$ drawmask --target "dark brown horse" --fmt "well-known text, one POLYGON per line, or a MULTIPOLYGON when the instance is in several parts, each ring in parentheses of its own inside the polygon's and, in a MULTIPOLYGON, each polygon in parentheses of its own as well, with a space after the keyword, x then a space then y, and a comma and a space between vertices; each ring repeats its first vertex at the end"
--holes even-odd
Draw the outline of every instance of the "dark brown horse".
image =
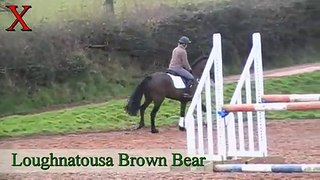
MULTIPOLYGON (((184 117, 187 103, 193 99, 185 99, 183 95, 187 89, 176 89, 171 78, 166 72, 156 72, 144 78, 141 83, 137 86, 135 90, 129 99, 128 104, 124 107, 127 113, 132 116, 136 116, 140 109, 140 116, 141 118, 138 129, 144 127, 144 113, 147 107, 153 102, 154 106, 151 112, 151 133, 159 133, 155 126, 155 119, 156 115, 159 110, 161 105, 165 98, 167 98, 175 100, 180 101, 180 117, 184 117), (140 105, 141 101, 143 94, 145 98, 144 104, 140 105)), ((207 62, 208 58, 207 56, 202 56, 196 60, 191 66, 193 75, 196 80, 200 79, 201 76, 207 62)), ((197 81, 191 88, 190 90, 192 97, 197 87, 197 81)), ((211 79, 215 79, 213 77, 213 68, 211 68, 210 75, 211 79)), ((185 129, 180 127, 180 130, 185 130, 185 129)), ((202 108, 204 110, 206 109, 202 108)))

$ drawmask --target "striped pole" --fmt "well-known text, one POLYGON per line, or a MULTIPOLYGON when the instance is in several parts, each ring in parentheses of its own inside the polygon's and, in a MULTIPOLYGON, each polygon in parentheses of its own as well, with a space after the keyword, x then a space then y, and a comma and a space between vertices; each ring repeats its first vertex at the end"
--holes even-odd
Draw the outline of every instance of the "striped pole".
POLYGON ((261 111, 283 111, 287 110, 292 111, 297 111, 316 110, 320 110, 320 102, 292 102, 290 103, 271 103, 251 104, 244 104, 226 105, 222 106, 222 110, 226 112, 242 112, 261 111))
POLYGON ((305 102, 316 101, 320 101, 320 94, 271 94, 269 95, 264 95, 262 96, 262 100, 265 102, 305 102))
POLYGON ((220 165, 215 165, 214 170, 214 171, 219 172, 263 172, 284 173, 320 173, 320 164, 222 164, 220 165))

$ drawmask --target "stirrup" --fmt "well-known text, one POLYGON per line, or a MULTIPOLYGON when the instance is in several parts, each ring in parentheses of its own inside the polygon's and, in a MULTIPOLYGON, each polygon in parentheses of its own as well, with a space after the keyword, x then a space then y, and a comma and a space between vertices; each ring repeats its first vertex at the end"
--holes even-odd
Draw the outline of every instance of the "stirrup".
POLYGON ((192 99, 192 96, 188 93, 183 93, 183 98, 190 99, 192 99))
POLYGON ((188 83, 188 88, 191 89, 191 88, 195 83, 195 81, 194 80, 190 80, 188 83))

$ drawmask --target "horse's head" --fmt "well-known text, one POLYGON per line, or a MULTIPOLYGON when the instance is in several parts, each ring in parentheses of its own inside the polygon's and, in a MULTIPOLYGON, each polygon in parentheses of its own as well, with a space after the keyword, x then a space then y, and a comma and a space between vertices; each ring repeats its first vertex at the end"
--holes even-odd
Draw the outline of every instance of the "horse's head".
MULTIPOLYGON (((197 58, 191 66, 192 68, 192 73, 196 79, 200 79, 207 63, 207 61, 209 57, 207 56, 202 56, 198 58, 197 58)), ((214 83, 214 67, 213 64, 210 70, 210 78, 214 83)))

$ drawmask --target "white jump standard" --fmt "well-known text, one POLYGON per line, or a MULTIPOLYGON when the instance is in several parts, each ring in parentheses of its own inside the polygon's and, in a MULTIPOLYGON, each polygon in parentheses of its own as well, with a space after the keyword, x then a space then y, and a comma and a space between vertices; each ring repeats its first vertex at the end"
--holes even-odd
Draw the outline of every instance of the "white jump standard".
MULTIPOLYGON (((187 150, 189 156, 206 156, 208 160, 221 161, 235 157, 267 157, 267 142, 265 126, 265 117, 264 112, 258 112, 257 116, 253 116, 252 112, 248 112, 245 117, 242 112, 237 112, 235 116, 231 115, 225 118, 219 114, 224 104, 223 85, 223 75, 221 34, 213 34, 213 47, 206 65, 189 108, 184 119, 187 131, 187 150), (211 98, 211 92, 210 69, 214 67, 215 80, 214 78, 215 97, 211 98), (202 101, 206 101, 206 112, 215 112, 215 114, 207 113, 203 117, 201 103, 202 101), (215 100, 215 107, 212 108, 212 100, 215 100), (204 100, 202 100, 202 92, 205 92, 204 100), (207 128, 202 128, 207 121, 207 128), (196 111, 196 117, 193 117, 194 111, 196 111), (249 141, 245 141, 247 135, 249 141), (196 119, 197 126, 194 124, 196 119), (217 130, 214 134, 213 129, 217 130)), ((242 96, 241 91, 244 85, 246 92, 244 95, 246 103, 252 103, 252 93, 256 93, 255 103, 260 103, 263 93, 263 74, 262 61, 261 38, 259 33, 252 34, 252 47, 245 66, 239 80, 235 91, 229 104, 242 104, 242 96), (251 82, 251 78, 250 69, 254 65, 254 86, 251 82)))
MULTIPOLYGON (((243 158, 268 157, 267 146, 265 111, 296 111, 315 110, 320 109, 320 94, 286 94, 264 95, 263 73, 262 60, 261 37, 259 33, 252 34, 252 47, 230 102, 225 105, 223 90, 223 72, 221 42, 221 38, 220 34, 213 34, 213 47, 187 113, 185 119, 181 119, 180 125, 186 124, 187 136, 187 156, 197 156, 205 157, 210 161, 224 161, 230 158, 243 158), (211 98, 211 91, 210 70, 214 64, 214 77, 215 97, 211 98), (206 101, 206 116, 202 112, 202 101, 206 101), (251 66, 253 66, 254 74, 249 73, 251 66), (205 95, 205 100, 201 100, 203 91, 205 95), (252 97, 253 92, 255 95, 255 103, 252 97), (215 107, 213 106, 212 100, 215 100, 215 107), (254 76, 253 83, 251 76, 254 76), (244 88, 245 93, 241 93, 244 88), (202 127, 206 125, 206 129, 202 127), (215 134, 213 130, 216 130, 215 134), (214 112, 214 114, 209 113, 214 112)), ((320 164, 227 164, 214 165, 214 171, 227 172, 320 172, 320 164)))

